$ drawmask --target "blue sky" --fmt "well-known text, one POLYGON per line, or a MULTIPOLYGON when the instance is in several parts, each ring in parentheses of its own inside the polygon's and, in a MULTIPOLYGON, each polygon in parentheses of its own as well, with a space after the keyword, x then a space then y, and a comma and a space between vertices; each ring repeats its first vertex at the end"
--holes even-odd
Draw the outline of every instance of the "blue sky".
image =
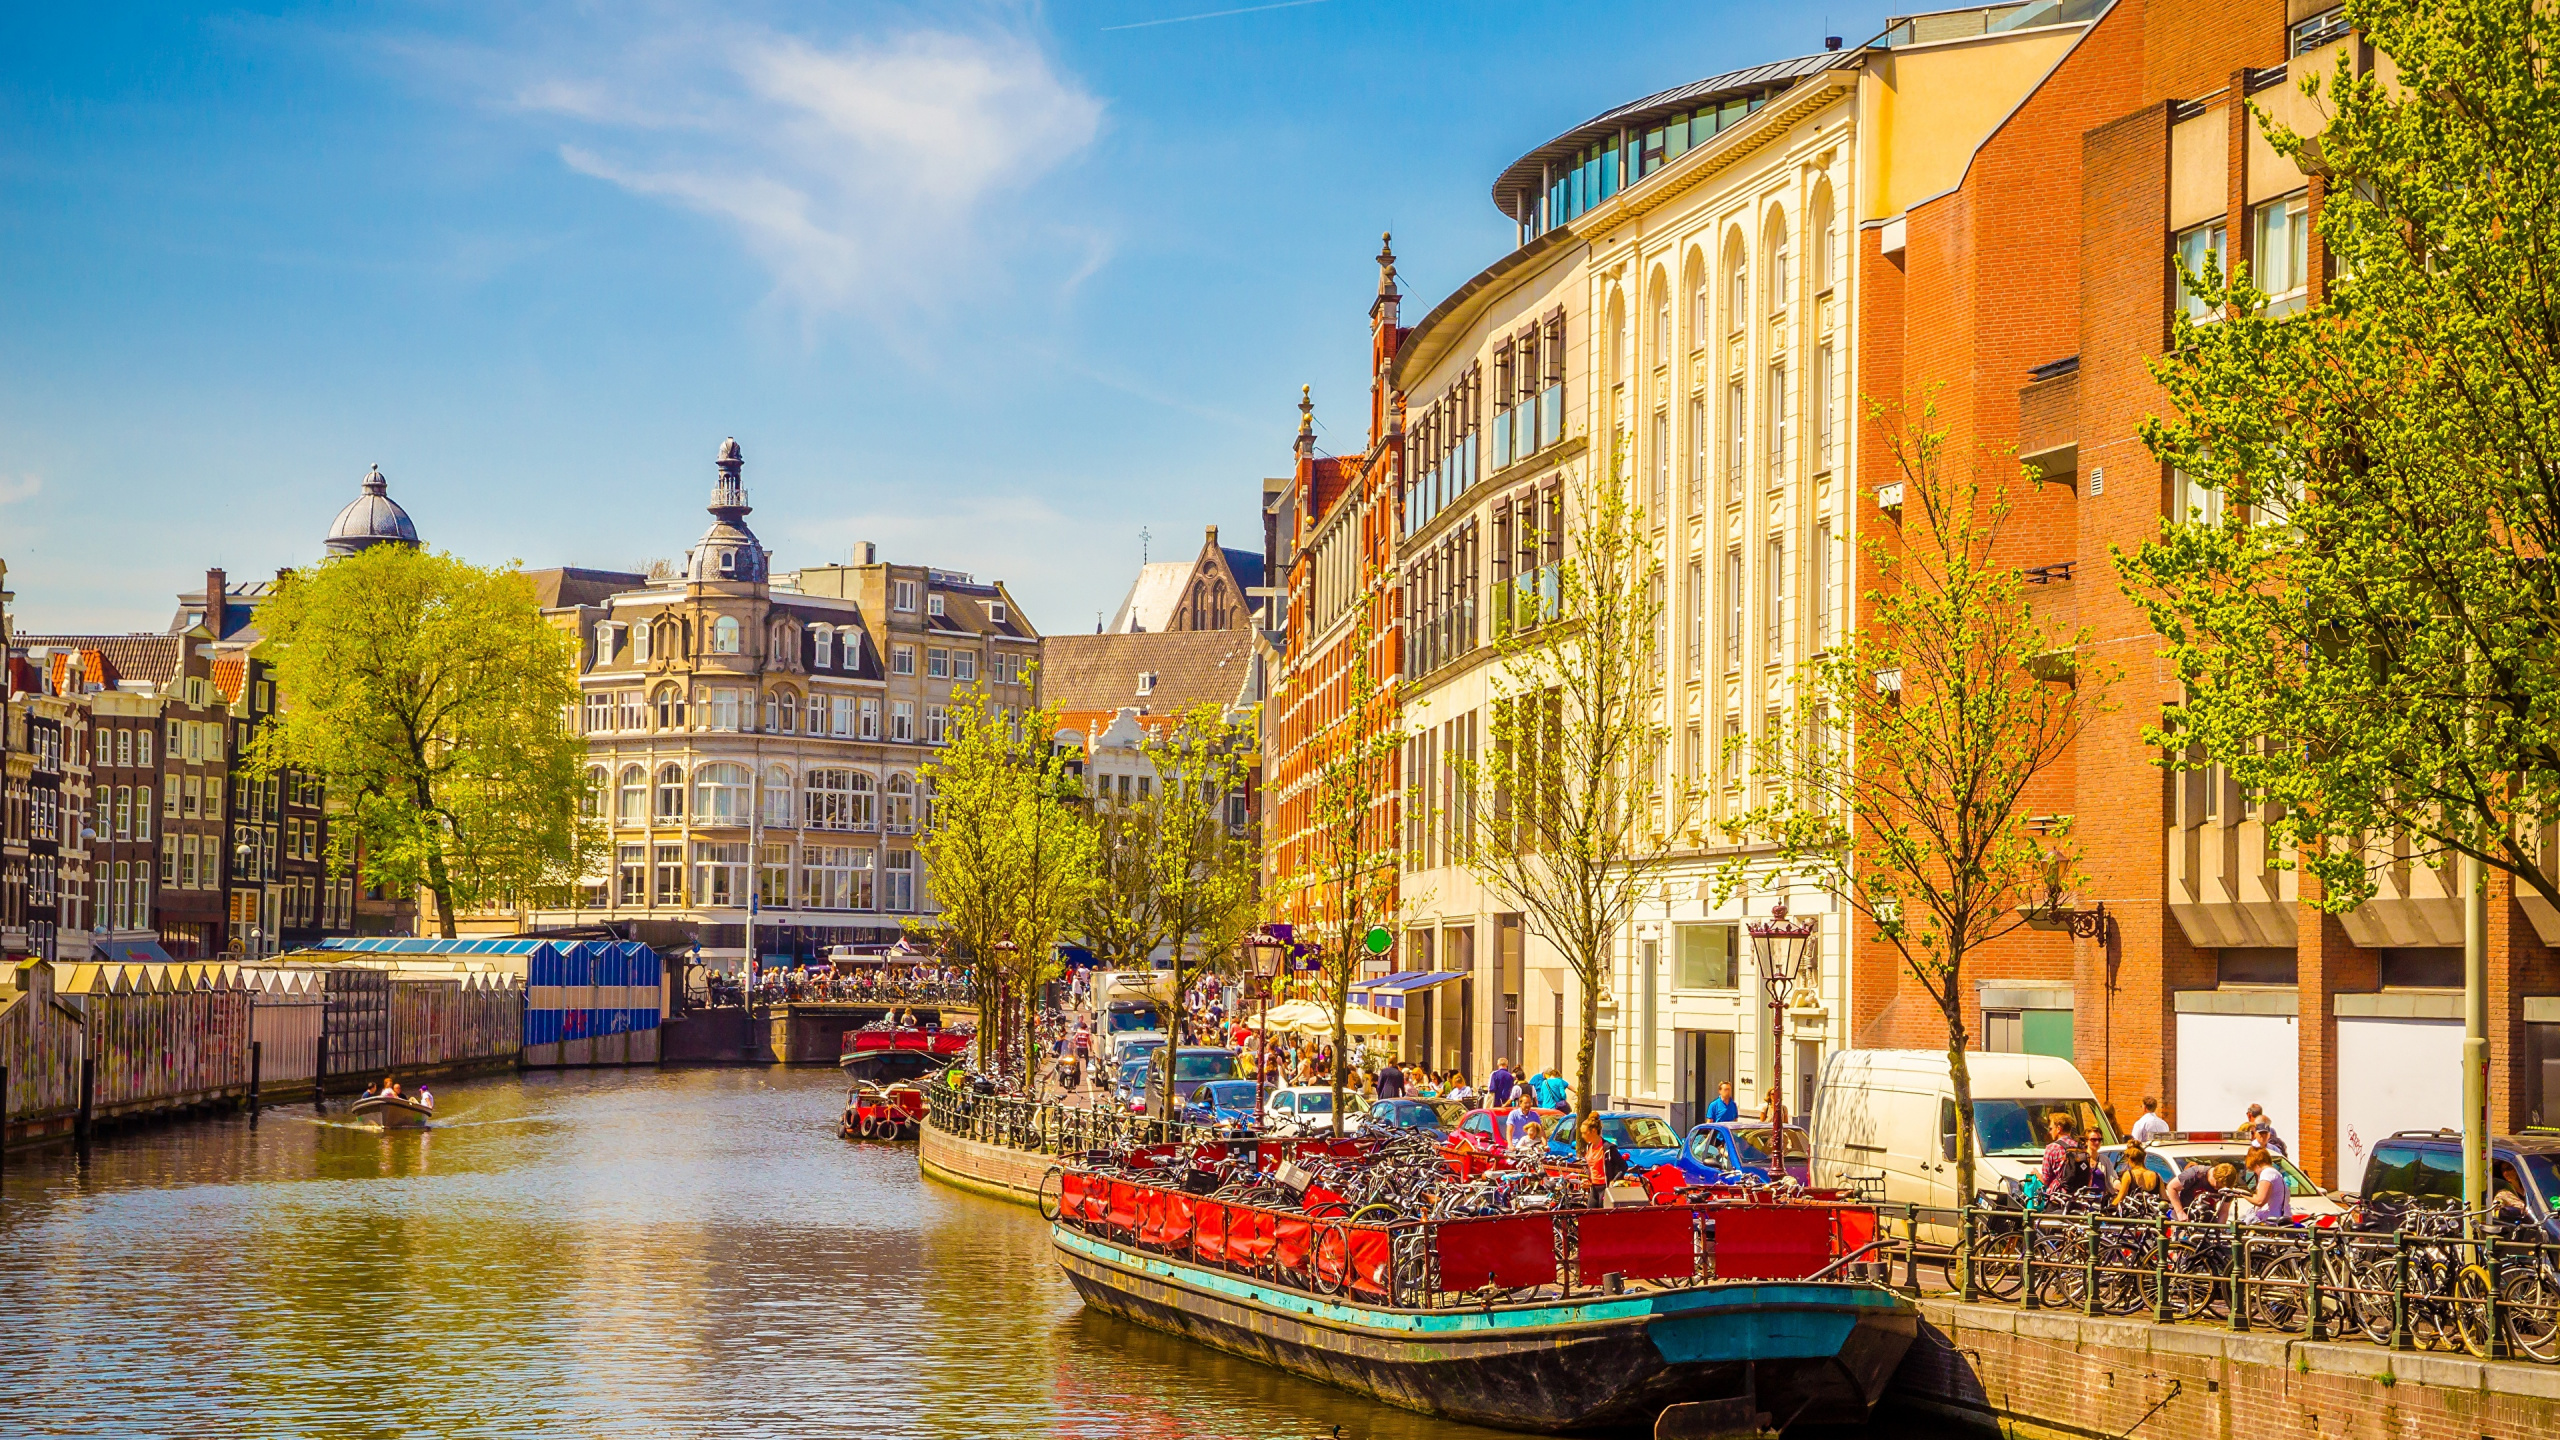
POLYGON ((1043 630, 1086 630, 1127 588, 1147 528, 1157 559, 1191 554, 1205 524, 1258 546, 1258 477, 1285 470, 1299 384, 1313 384, 1328 451, 1362 444, 1367 309, 1378 232, 1393 229, 1412 319, 1512 244, 1488 185, 1508 160, 1602 108, 1707 74, 1874 34, 1886 7, 1631 6, 1318 0, 1203 18, 1234 0, 1097 0, 1049 5, 430 4, 13 8, 0 22, 0 545, 22 628, 156 629, 209 564, 249 578, 314 558, 329 519, 377 461, 431 544, 481 561, 622 566, 679 553, 702 529, 715 447, 733 433, 745 448, 755 527, 784 567, 839 558, 864 539, 891 557, 1004 578, 1043 630))

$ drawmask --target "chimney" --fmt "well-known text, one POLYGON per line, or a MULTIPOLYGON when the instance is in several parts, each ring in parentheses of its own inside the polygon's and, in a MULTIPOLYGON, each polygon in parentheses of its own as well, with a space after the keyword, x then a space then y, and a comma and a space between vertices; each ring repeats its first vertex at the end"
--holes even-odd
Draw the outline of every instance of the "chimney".
POLYGON ((1206 527, 1206 543, 1208 547, 1214 549, 1218 547, 1219 527, 1212 524, 1206 527))
POLYGON ((876 542, 859 542, 855 547, 855 564, 869 566, 878 563, 876 542))
POLYGON ((222 568, 211 568, 206 573, 204 615, 206 624, 215 640, 223 639, 227 618, 227 576, 222 568))

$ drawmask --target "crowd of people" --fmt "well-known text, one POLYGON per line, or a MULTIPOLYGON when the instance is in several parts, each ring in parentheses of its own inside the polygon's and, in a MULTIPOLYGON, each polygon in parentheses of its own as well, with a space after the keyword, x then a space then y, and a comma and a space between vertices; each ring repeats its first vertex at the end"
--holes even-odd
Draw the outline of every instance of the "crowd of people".
POLYGON ((2173 1133, 2158 1113, 2156 1099, 2145 1098, 2143 1116, 2128 1130, 2128 1139, 2112 1169, 2101 1152, 2102 1137, 2069 1112, 2056 1110, 2047 1117, 2048 1142, 2038 1171, 2033 1199, 2042 1204, 2077 1195, 2120 1211, 2137 1198, 2163 1204, 2177 1220, 2229 1220, 2264 1224, 2283 1223, 2294 1218, 2290 1180, 2276 1159, 2288 1150, 2261 1106, 2251 1103, 2238 1131, 2250 1142, 2239 1164, 2188 1162, 2176 1168, 2174 1179, 2166 1180, 2150 1164, 2151 1147, 2173 1133))
POLYGON ((921 963, 909 965, 881 965, 842 970, 826 964, 761 968, 755 972, 752 990, 738 975, 712 974, 703 981, 709 1006, 835 1001, 850 1002, 913 1000, 921 999, 966 1002, 971 994, 971 975, 965 968, 921 963))

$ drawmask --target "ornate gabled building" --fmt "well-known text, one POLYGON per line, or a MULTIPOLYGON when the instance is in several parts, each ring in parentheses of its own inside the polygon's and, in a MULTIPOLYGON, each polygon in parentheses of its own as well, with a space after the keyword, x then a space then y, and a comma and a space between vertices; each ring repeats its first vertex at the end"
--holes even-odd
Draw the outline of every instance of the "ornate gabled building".
POLYGON ((880 562, 867 544, 853 562, 773 575, 770 555, 749 527, 741 448, 731 439, 718 452, 709 526, 676 573, 659 578, 588 571, 537 572, 550 617, 576 634, 592 808, 609 830, 607 861, 572 906, 525 916, 534 928, 608 923, 662 948, 700 947, 701 959, 719 966, 755 955, 811 955, 832 944, 887 943, 932 912, 917 837, 930 818, 924 771, 960 693, 981 685, 999 706, 1030 704, 1039 636, 1002 586, 953 571, 880 562))

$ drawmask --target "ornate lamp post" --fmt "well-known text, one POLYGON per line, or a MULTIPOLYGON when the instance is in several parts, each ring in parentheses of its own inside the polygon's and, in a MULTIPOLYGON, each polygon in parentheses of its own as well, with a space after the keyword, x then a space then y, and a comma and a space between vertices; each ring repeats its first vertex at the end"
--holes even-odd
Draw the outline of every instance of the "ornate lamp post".
POLYGON ((1768 1114, 1771 1129, 1772 1183, 1780 1183, 1786 1178, 1782 1056, 1785 1007, 1791 995, 1819 972, 1818 920, 1814 918, 1790 919, 1785 902, 1777 902, 1766 919, 1747 925, 1772 1017, 1769 1067, 1770 1099, 1768 1114))
POLYGON ((1270 1057, 1267 1033, 1267 1018, 1270 994, 1290 957, 1291 941, 1267 925, 1258 928, 1248 937, 1244 945, 1251 966, 1259 1008, 1256 1041, 1259 1051, 1255 1066, 1255 1117, 1258 1125, 1264 1102, 1265 1078, 1270 1057))

